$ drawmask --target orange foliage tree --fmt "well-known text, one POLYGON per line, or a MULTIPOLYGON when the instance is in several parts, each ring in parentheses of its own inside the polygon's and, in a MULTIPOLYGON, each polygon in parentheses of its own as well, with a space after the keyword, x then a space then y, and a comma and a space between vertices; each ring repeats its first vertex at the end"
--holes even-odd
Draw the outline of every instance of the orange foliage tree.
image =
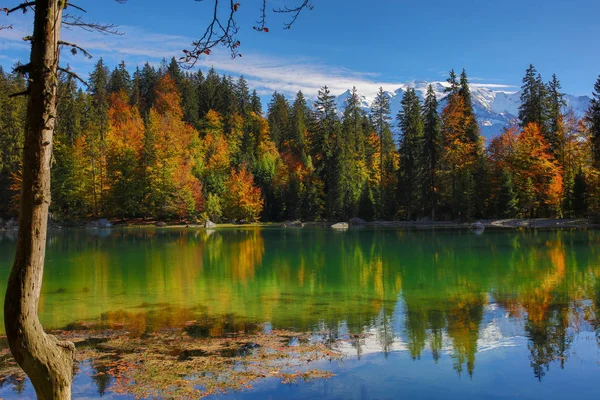
POLYGON ((251 173, 247 171, 246 167, 243 165, 239 172, 232 168, 230 177, 227 183, 226 206, 226 215, 235 220, 257 221, 263 208, 264 203, 260 188, 256 187, 254 183, 254 178, 251 173))
POLYGON ((521 206, 528 209, 532 217, 535 213, 535 209, 540 209, 547 214, 561 215, 561 203, 563 196, 563 187, 562 168, 550 152, 550 148, 544 137, 540 128, 536 123, 530 123, 519 133, 516 128, 508 129, 501 135, 493 140, 488 149, 493 169, 497 172, 504 170, 509 171, 512 176, 515 187, 520 198, 521 206))
POLYGON ((146 208, 156 215, 162 217, 178 217, 191 216, 201 211, 203 206, 203 199, 198 180, 192 173, 197 159, 199 148, 198 134, 192 127, 183 122, 183 112, 181 106, 181 99, 175 83, 169 74, 165 74, 158 82, 155 91, 155 103, 150 111, 146 129, 144 171, 145 180, 144 201, 146 208))
POLYGON ((134 215, 138 210, 141 199, 139 161, 143 147, 144 133, 144 123, 137 109, 131 106, 126 93, 122 92, 110 95, 109 102, 108 121, 109 125, 106 135, 107 154, 106 158, 108 183, 108 202, 111 212, 121 217, 134 215))

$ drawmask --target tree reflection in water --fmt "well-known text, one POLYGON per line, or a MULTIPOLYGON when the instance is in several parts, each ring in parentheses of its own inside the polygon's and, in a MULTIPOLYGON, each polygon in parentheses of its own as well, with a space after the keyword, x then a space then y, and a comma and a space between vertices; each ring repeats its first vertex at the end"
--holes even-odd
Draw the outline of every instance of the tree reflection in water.
MULTIPOLYGON (((202 319, 209 325, 206 330, 216 332, 232 325, 218 316, 233 315, 245 324, 268 323, 275 328, 315 332, 331 343, 342 339, 357 357, 372 352, 406 351, 413 360, 438 362, 442 357, 451 356, 456 373, 474 376, 478 349, 500 347, 519 337, 526 337, 529 360, 535 377, 541 381, 553 365, 566 369, 572 345, 581 331, 594 331, 600 347, 600 261, 597 250, 598 233, 594 231, 490 231, 479 237, 465 231, 382 230, 366 229, 335 232, 324 229, 247 229, 214 230, 124 230, 95 235, 85 230, 55 234, 48 243, 48 265, 41 307, 43 324, 57 328, 82 321, 95 321, 112 328, 127 326, 138 335, 173 328, 184 328, 187 321, 202 319)), ((6 282, 14 241, 0 239, 0 280, 6 282)), ((104 394, 111 383, 108 378, 95 378, 99 393, 104 394)), ((16 386, 17 382, 1 381, 16 386)))

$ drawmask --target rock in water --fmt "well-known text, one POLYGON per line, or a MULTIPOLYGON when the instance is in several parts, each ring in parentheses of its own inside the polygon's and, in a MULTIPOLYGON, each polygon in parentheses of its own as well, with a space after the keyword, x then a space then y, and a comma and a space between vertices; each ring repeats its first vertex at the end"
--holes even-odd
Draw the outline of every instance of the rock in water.
POLYGON ((483 233, 484 229, 485 231, 485 226, 480 222, 479 221, 472 224, 471 223, 470 229, 476 233, 483 233))
POLYGON ((304 225, 301 221, 297 220, 295 221, 285 221, 281 226, 285 228, 300 228, 304 227, 304 225))
POLYGON ((97 227, 100 228, 111 228, 113 224, 106 219, 101 219, 97 221, 97 227))
POLYGON ((163 221, 158 221, 157 223, 156 221, 156 226, 159 227, 165 227, 166 225, 167 224, 163 221))
POLYGON ((349 221, 350 225, 355 226, 365 225, 366 223, 366 221, 360 218, 356 217, 355 218, 351 218, 349 221))
POLYGON ((336 229, 348 229, 349 227, 348 223, 342 222, 338 223, 337 223, 331 226, 331 228, 336 229))
POLYGON ((103 228, 110 228, 112 227, 112 223, 111 223, 106 219, 102 219, 95 221, 91 221, 86 224, 86 228, 92 229, 103 228))
POLYGON ((204 225, 204 227, 208 229, 212 228, 216 228, 218 226, 215 223, 209 220, 207 220, 204 225))

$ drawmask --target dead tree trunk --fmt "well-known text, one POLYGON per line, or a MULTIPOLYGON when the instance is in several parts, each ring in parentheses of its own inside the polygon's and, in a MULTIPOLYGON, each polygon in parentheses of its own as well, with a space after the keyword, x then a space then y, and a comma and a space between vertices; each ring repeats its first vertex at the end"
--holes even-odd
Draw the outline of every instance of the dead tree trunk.
POLYGON ((70 399, 73 370, 74 345, 69 342, 60 342, 55 338, 45 333, 38 318, 38 304, 41 290, 45 253, 48 213, 50 198, 50 170, 52 159, 52 142, 56 113, 57 76, 59 57, 59 41, 64 0, 36 0, 30 64, 26 66, 29 77, 28 99, 24 148, 22 186, 18 237, 15 261, 9 278, 5 301, 4 317, 7 337, 13 356, 29 377, 39 399, 70 399))

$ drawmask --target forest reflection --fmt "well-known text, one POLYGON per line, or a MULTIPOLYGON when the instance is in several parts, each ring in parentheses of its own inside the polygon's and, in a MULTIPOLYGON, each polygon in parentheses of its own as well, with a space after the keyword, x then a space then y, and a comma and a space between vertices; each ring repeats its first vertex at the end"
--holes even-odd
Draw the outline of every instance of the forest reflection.
MULTIPOLYGON (((322 229, 296 229, 254 228, 210 231, 186 229, 93 231, 80 230, 53 234, 48 241, 48 261, 40 309, 45 327, 79 329, 92 321, 105 328, 119 329, 125 326, 136 334, 186 326, 187 321, 199 321, 207 328, 201 332, 209 338, 243 330, 255 323, 269 323, 271 327, 315 332, 333 341, 344 339, 350 353, 359 356, 372 352, 405 351, 414 360, 429 358, 434 362, 449 355, 458 374, 474 375, 478 350, 523 344, 528 350, 533 375, 541 381, 550 367, 565 368, 573 342, 582 331, 595 334, 594 350, 600 346, 600 267, 598 251, 599 232, 591 231, 490 231, 479 237, 467 231, 397 230, 352 230, 340 233, 322 229)), ((14 248, 14 237, 0 235, 0 280, 5 284, 14 248)), ((108 383, 99 378, 98 386, 105 390, 108 383)))

